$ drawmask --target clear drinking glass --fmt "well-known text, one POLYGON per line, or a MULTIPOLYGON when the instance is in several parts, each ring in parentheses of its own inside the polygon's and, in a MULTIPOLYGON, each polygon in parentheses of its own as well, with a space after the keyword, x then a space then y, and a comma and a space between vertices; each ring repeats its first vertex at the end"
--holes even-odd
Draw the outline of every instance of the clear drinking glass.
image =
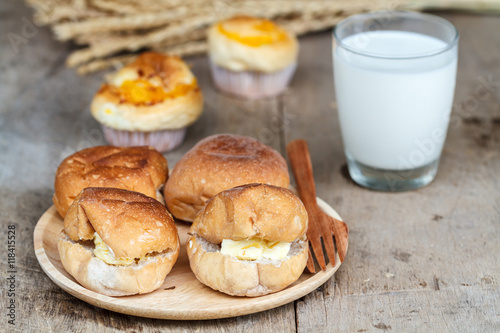
POLYGON ((340 22, 334 30, 334 44, 333 51, 335 88, 340 125, 350 176, 360 185, 376 190, 399 191, 415 189, 430 183, 435 178, 446 134, 453 102, 456 76, 458 41, 458 32, 450 22, 433 15, 402 11, 386 11, 354 15, 340 22))

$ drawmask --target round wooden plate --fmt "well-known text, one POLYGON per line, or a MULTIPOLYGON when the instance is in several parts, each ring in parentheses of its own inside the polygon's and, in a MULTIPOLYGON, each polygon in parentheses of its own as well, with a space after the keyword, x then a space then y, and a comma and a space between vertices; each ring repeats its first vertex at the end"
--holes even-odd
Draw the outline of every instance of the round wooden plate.
MULTIPOLYGON (((57 240, 63 227, 63 221, 53 205, 42 216, 34 229, 34 247, 36 256, 43 270, 53 282, 70 294, 90 304, 116 312, 137 316, 162 319, 189 320, 216 319, 245 315, 267 310, 289 303, 309 293, 323 284, 336 272, 340 265, 340 261, 337 253, 335 266, 328 265, 326 271, 320 271, 314 275, 305 271, 297 281, 285 289, 279 292, 254 298, 230 296, 214 290, 200 283, 190 269, 185 244, 190 223, 176 222, 178 228, 181 244, 181 250, 177 261, 172 270, 166 278, 161 288, 148 294, 120 297, 110 297, 94 292, 83 287, 71 276, 66 272, 61 263, 57 248, 57 240)), ((322 200, 318 198, 318 205, 328 214, 336 218, 341 219, 337 212, 322 200)))

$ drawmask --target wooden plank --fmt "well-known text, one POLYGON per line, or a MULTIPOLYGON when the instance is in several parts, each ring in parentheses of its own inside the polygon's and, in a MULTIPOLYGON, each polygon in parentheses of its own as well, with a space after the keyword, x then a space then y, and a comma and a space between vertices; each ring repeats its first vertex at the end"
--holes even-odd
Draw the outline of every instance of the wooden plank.
POLYGON ((328 328, 333 332, 379 332, 383 331, 402 332, 497 332, 500 328, 500 308, 498 302, 500 287, 496 285, 489 288, 474 286, 447 289, 438 291, 430 290, 410 290, 369 295, 352 295, 335 298, 333 303, 327 304, 327 308, 330 313, 335 313, 335 320, 330 320, 328 328))
POLYGON ((301 137, 309 141, 318 194, 334 207, 350 226, 349 250, 346 261, 333 278, 319 290, 296 304, 297 327, 299 332, 317 331, 321 328, 337 332, 355 332, 388 330, 397 331, 496 331, 500 328, 498 317, 500 302, 498 283, 500 266, 491 255, 500 252, 498 240, 500 213, 500 187, 498 175, 500 168, 498 127, 500 91, 494 84, 500 81, 500 71, 497 58, 492 49, 500 44, 500 38, 490 33, 498 23, 498 17, 455 14, 444 15, 453 21, 461 32, 461 45, 455 108, 438 176, 430 186, 416 191, 395 194, 370 191, 355 185, 347 174, 336 112, 331 71, 330 33, 318 34, 303 40, 299 71, 301 78, 292 89, 298 92, 288 94, 285 99, 285 116, 293 119, 285 128, 285 142, 301 137), (483 77, 487 79, 490 73, 494 78, 488 96, 478 101, 475 95, 483 77), (471 304, 484 304, 473 310, 471 304))

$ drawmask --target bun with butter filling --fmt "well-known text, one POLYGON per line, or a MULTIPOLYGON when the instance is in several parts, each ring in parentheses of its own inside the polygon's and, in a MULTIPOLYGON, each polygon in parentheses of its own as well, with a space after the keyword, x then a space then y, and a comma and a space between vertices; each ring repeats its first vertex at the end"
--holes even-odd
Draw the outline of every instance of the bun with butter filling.
POLYGON ((165 201, 169 210, 176 218, 187 221, 193 221, 196 215, 203 207, 206 201, 220 192, 238 186, 251 183, 264 183, 284 187, 289 187, 289 176, 286 162, 282 156, 275 150, 250 137, 227 134, 218 134, 203 139, 181 158, 174 168, 164 188, 165 201))
POLYGON ((121 296, 148 293, 160 287, 177 259, 180 245, 177 230, 172 217, 161 203, 140 193, 112 188, 86 188, 77 197, 69 209, 64 221, 64 228, 58 241, 58 249, 62 264, 68 273, 74 277, 82 286, 99 293, 110 296, 121 296))
POLYGON ((139 192, 162 201, 163 199, 160 191, 168 176, 168 167, 167 160, 155 149, 148 147, 131 147, 127 148, 111 146, 98 146, 81 150, 65 158, 57 169, 55 180, 55 193, 52 199, 60 215, 64 217, 71 204, 79 193, 86 187, 110 187, 124 189, 139 192))
POLYGON ((308 244, 305 236, 308 224, 307 213, 300 199, 287 189, 264 184, 249 184, 221 192, 210 200, 196 218, 190 229, 187 245, 187 252, 192 270, 199 281, 213 289, 235 296, 259 296, 279 291, 296 281, 302 273, 306 265, 308 253, 308 244))

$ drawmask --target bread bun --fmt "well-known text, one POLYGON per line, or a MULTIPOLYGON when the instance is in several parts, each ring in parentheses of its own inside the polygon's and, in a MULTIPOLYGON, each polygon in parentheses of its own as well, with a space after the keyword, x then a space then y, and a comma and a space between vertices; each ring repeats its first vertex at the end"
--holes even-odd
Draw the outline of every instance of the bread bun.
POLYGON ((187 65, 178 57, 151 52, 147 52, 140 55, 135 61, 109 76, 107 81, 95 95, 91 105, 91 112, 95 119, 105 126, 118 130, 148 132, 163 130, 174 130, 187 127, 200 117, 203 107, 203 96, 195 78, 187 65))
POLYGON ((307 213, 300 199, 289 190, 285 188, 263 184, 248 184, 223 191, 207 202, 206 206, 200 211, 191 227, 190 232, 197 234, 212 243, 220 244, 223 239, 240 240, 255 238, 264 239, 275 242, 291 242, 299 238, 306 233, 308 222, 307 213))
POLYGON ((187 251, 191 268, 198 280, 213 289, 235 296, 258 296, 282 290, 300 277, 306 265, 308 253, 308 243, 305 235, 308 223, 307 213, 301 201, 288 189, 262 184, 249 184, 221 192, 210 200, 196 218, 191 228, 187 242, 187 251), (243 260, 221 252, 221 242, 225 239, 236 241, 251 239, 261 239, 266 241, 291 243, 288 253, 283 259, 277 260, 262 258, 255 260, 243 260))
POLYGON ((165 201, 169 210, 176 218, 187 221, 193 221, 195 216, 204 205, 206 201, 220 192, 236 186, 252 183, 264 183, 284 187, 289 187, 289 176, 286 161, 277 151, 249 137, 227 134, 221 134, 208 137, 202 140, 183 156, 175 166, 164 188, 165 201))
POLYGON ((71 206, 64 220, 64 229, 58 241, 58 249, 62 263, 67 272, 86 288, 110 296, 120 296, 147 293, 159 288, 177 259, 180 245, 177 230, 172 217, 161 203, 140 193, 112 188, 86 188, 77 197, 71 206), (105 251, 102 255, 95 250, 105 251))
POLYGON ((234 71, 255 71, 268 73, 282 70, 292 64, 296 63, 298 52, 298 42, 295 36, 276 24, 268 20, 253 17, 239 16, 219 22, 210 27, 208 31, 208 41, 209 55, 212 62, 221 67, 234 71))
POLYGON ((132 147, 126 148, 111 146, 98 146, 79 151, 64 159, 58 168, 55 178, 55 193, 53 197, 53 201, 60 215, 64 217, 69 207, 79 193, 86 187, 110 187, 136 191, 161 200, 161 195, 158 191, 164 184, 168 176, 168 167, 166 159, 155 149, 147 147, 132 147))

